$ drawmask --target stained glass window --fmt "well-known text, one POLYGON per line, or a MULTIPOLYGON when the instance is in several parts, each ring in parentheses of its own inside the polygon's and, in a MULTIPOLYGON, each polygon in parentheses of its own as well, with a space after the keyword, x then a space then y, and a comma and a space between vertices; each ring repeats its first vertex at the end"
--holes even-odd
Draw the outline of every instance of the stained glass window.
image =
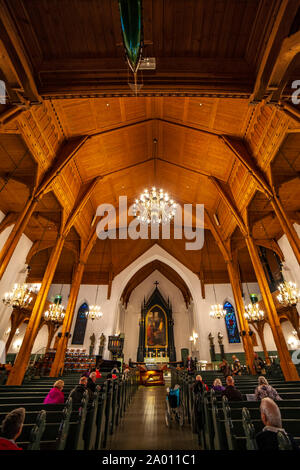
POLYGON ((86 313, 89 309, 88 305, 87 303, 83 303, 80 307, 78 311, 76 322, 73 334, 72 343, 73 344, 77 345, 81 345, 84 343, 84 339, 86 330, 87 322, 86 313))
POLYGON ((225 317, 225 321, 228 337, 229 344, 230 343, 239 343, 241 342, 236 318, 234 308, 231 303, 225 301, 223 309, 227 311, 227 315, 225 317))

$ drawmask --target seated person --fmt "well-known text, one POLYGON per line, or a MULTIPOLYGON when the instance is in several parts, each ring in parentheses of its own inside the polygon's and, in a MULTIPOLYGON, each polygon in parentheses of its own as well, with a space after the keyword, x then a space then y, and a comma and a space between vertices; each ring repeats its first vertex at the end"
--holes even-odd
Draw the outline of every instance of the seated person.
POLYGON ((79 381, 79 385, 78 385, 71 391, 69 395, 72 399, 72 403, 81 403, 85 390, 86 392, 88 379, 87 377, 81 377, 79 381))
POLYGON ((63 404, 64 402, 64 394, 63 392, 64 382, 63 380, 59 380, 54 383, 53 387, 49 392, 45 398, 43 403, 46 404, 63 404))
POLYGON ((258 379, 258 385, 255 390, 255 400, 259 401, 263 399, 264 398, 268 397, 275 401, 280 400, 282 400, 277 391, 271 386, 269 384, 266 378, 262 376, 261 375, 258 379))
POLYGON ((0 446, 0 450, 22 450, 22 448, 18 447, 15 442, 22 432, 23 425, 25 418, 25 408, 17 408, 6 415, 2 423, 1 430, 0 446))
POLYGON ((227 385, 225 389, 222 393, 222 396, 226 396, 227 397, 228 401, 242 401, 243 399, 241 392, 235 387, 233 377, 229 376, 228 376, 226 380, 226 383, 227 385))
POLYGON ((241 370, 242 370, 240 361, 239 360, 234 354, 232 357, 233 361, 232 368, 232 374, 235 375, 241 375, 241 370))
POLYGON ((299 448, 292 436, 287 433, 282 427, 281 413, 278 406, 272 399, 267 397, 262 399, 260 407, 261 417, 262 422, 265 426, 261 432, 256 435, 256 440, 259 450, 279 450, 277 437, 277 433, 280 431, 287 434, 292 446, 293 450, 299 450, 299 448))
POLYGON ((225 388, 222 384, 221 380, 218 378, 217 377, 213 383, 213 385, 212 389, 216 392, 221 392, 225 390, 225 388))
POLYGON ((197 375, 196 378, 196 380, 193 386, 193 391, 195 394, 202 393, 205 391, 208 391, 209 389, 208 387, 204 382, 201 375, 197 375))
POLYGON ((97 375, 96 377, 96 372, 91 372, 91 373, 88 379, 87 383, 87 387, 89 394, 89 400, 92 400, 93 396, 96 391, 97 388, 96 383, 97 375))

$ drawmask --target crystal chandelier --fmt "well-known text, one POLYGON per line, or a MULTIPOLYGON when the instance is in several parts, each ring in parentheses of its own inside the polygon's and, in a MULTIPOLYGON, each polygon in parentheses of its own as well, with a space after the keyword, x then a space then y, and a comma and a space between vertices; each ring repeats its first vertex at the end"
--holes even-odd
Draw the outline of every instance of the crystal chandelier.
POLYGON ((168 193, 165 193, 162 188, 158 191, 154 186, 150 192, 146 188, 141 195, 139 199, 136 200, 133 206, 133 215, 137 217, 140 222, 148 224, 152 223, 156 225, 161 224, 159 223, 165 224, 171 221, 174 216, 175 216, 177 204, 171 199, 169 197, 168 193), (140 214, 137 216, 137 212, 140 214))
POLYGON ((225 318, 227 311, 223 309, 222 305, 218 304, 216 304, 211 306, 210 317, 216 319, 218 319, 225 318))
POLYGON ((280 292, 277 298, 280 303, 285 306, 296 306, 296 305, 300 299, 300 292, 297 287, 296 283, 290 282, 292 281, 288 282, 285 281, 285 282, 279 285, 278 288, 279 292, 280 292))
POLYGON ((86 318, 88 319, 95 320, 100 319, 103 315, 102 311, 101 310, 101 306, 97 305, 97 301, 98 295, 99 285, 97 285, 97 288, 95 301, 95 305, 90 306, 88 310, 85 313, 86 318))
POLYGON ((10 292, 6 292, 3 299, 2 299, 4 304, 11 307, 20 309, 28 307, 30 303, 31 303, 33 298, 30 294, 32 293, 34 289, 26 284, 15 284, 13 290, 10 292))
POLYGON ((245 318, 249 321, 259 321, 263 319, 264 319, 264 311, 259 309, 259 307, 258 303, 252 304, 254 303, 251 303, 247 306, 245 306, 245 315, 244 313, 245 318))
POLYGON ((44 313, 44 317, 47 321, 48 320, 55 322, 62 322, 65 316, 64 307, 64 306, 58 303, 51 303, 49 306, 48 310, 45 312, 44 313))
POLYGON ((102 311, 101 310, 101 306, 97 305, 93 305, 91 306, 90 306, 88 311, 85 314, 87 319, 95 320, 96 319, 100 319, 103 315, 102 311))

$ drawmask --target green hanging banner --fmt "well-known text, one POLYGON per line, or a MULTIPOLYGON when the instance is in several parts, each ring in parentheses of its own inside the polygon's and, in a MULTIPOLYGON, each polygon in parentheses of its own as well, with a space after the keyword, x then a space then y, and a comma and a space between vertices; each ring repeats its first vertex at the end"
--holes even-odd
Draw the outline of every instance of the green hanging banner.
POLYGON ((123 39, 127 60, 130 68, 134 74, 137 72, 141 58, 142 50, 142 0, 119 0, 119 6, 123 39))

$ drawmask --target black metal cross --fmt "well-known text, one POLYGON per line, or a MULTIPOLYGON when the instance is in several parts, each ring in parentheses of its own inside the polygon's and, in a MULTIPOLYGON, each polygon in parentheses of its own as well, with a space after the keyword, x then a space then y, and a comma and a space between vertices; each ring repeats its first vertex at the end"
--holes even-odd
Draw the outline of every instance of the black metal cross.
POLYGON ((157 287, 159 283, 160 282, 156 281, 153 283, 156 285, 156 289, 157 287))

